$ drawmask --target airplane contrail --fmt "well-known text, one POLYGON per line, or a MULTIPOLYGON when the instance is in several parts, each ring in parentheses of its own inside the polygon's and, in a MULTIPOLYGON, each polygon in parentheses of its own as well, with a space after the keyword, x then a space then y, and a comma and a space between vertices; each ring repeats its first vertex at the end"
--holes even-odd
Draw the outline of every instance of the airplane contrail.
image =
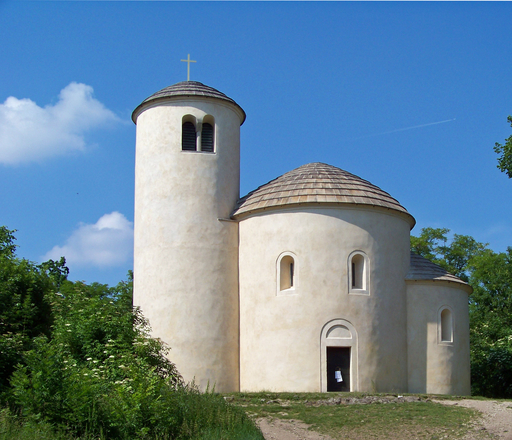
POLYGON ((361 139, 363 138, 377 136, 387 134, 419 128, 450 122, 456 120, 456 118, 452 118, 454 119, 451 119, 440 121, 424 124, 402 128, 392 130, 363 136, 352 139, 354 140, 361 139))

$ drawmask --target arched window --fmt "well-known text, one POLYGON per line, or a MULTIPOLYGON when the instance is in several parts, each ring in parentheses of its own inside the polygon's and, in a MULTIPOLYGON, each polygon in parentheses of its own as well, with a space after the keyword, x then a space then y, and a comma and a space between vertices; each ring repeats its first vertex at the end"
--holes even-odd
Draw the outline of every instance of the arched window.
POLYGON ((278 294, 287 293, 294 293, 295 289, 297 285, 298 278, 297 273, 298 275, 296 260, 295 256, 289 252, 287 252, 280 255, 278 259, 277 266, 277 277, 278 281, 277 290, 278 294))
POLYGON ((196 140, 196 131, 194 123, 188 120, 185 120, 182 125, 182 150, 187 151, 197 151, 196 140))
POLYGON ((350 293, 369 294, 369 261, 367 255, 360 251, 355 251, 349 256, 348 263, 349 294, 350 293))
POLYGON ((281 259, 280 266, 280 290, 288 289, 294 286, 294 260, 291 256, 287 255, 281 259))
POLYGON ((439 324, 438 322, 439 330, 440 342, 445 343, 453 343, 453 319, 451 310, 448 308, 443 308, 440 313, 439 318, 439 324))
POLYGON ((364 258, 361 254, 357 254, 353 256, 351 263, 352 279, 352 288, 357 289, 364 289, 364 281, 363 277, 364 273, 364 258))
POLYGON ((212 125, 208 122, 204 122, 202 126, 201 141, 201 151, 206 152, 214 152, 214 130, 212 125))

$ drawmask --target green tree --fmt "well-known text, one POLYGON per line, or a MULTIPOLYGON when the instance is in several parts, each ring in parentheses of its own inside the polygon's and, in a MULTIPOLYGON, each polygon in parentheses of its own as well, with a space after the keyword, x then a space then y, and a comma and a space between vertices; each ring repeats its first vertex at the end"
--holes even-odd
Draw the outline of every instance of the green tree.
MULTIPOLYGON (((498 163, 497 167, 503 172, 507 174, 509 178, 512 178, 512 135, 505 140, 505 144, 495 143, 494 151, 501 156, 498 159, 498 163)), ((507 121, 512 125, 512 116, 508 116, 507 121)))
POLYGON ((14 373, 12 382, 15 401, 27 414, 36 415, 56 426, 66 425, 78 435, 86 433, 105 434, 110 438, 138 438, 143 431, 154 428, 151 419, 156 408, 161 411, 161 395, 167 388, 181 385, 181 378, 174 365, 166 357, 167 350, 161 341, 150 338, 149 326, 138 309, 133 309, 126 291, 126 282, 113 289, 104 284, 63 281, 59 293, 53 295, 52 308, 55 317, 51 337, 41 337, 34 339, 34 348, 24 353, 24 365, 14 373))
POLYGON ((67 278, 69 272, 63 258, 58 261, 50 260, 39 265, 16 257, 15 232, 0 226, 0 397, 14 412, 4 410, 0 419, 0 432, 4 427, 6 414, 15 419, 15 424, 30 431, 33 425, 43 426, 47 432, 55 431, 55 438, 104 438, 125 440, 166 438, 189 439, 261 440, 263 436, 243 410, 231 407, 222 397, 212 393, 201 394, 193 385, 185 385, 174 365, 167 357, 169 350, 162 341, 150 337, 150 327, 140 311, 132 306, 133 279, 130 272, 127 280, 113 287, 97 283, 70 282, 67 278))
POLYGON ((418 238, 411 235, 411 249, 421 255, 446 269, 471 285, 474 289, 469 298, 470 318, 471 376, 473 394, 491 397, 512 397, 512 248, 508 248, 506 252, 497 253, 487 248, 487 244, 479 243, 473 237, 455 234, 449 243, 447 236, 450 230, 443 228, 423 228, 418 238))
POLYGON ((512 247, 505 252, 496 253, 489 249, 474 258, 470 263, 471 269, 470 283, 474 290, 470 298, 470 326, 472 381, 472 389, 475 394, 491 397, 512 398, 512 247))
POLYGON ((17 230, 9 230, 4 226, 0 226, 0 256, 7 257, 5 258, 13 257, 15 253, 16 246, 14 243, 15 240, 14 233, 17 230))
POLYGON ((7 396, 10 378, 17 364, 23 362, 23 352, 30 348, 33 338, 40 335, 50 336, 53 321, 51 309, 50 295, 58 289, 58 279, 65 279, 67 272, 64 259, 57 263, 51 260, 41 265, 37 265, 25 259, 17 258, 15 253, 16 249, 14 231, 2 226, 0 230, 0 400, 4 401, 7 396))
POLYGON ((223 398, 213 393, 200 394, 193 386, 185 385, 173 363, 167 359, 168 349, 161 340, 150 338, 150 326, 139 310, 131 305, 131 276, 113 288, 97 283, 87 285, 81 282, 63 282, 59 293, 53 295, 52 308, 55 317, 51 338, 43 337, 35 338, 32 349, 24 353, 25 363, 14 372, 11 382, 15 401, 26 417, 42 421, 71 433, 73 437, 102 438, 126 440, 171 438, 182 439, 263 439, 260 432, 241 409, 230 407, 223 398))
POLYGON ((428 227, 422 229, 418 237, 411 236, 411 250, 420 255, 439 265, 451 273, 468 283, 471 268, 469 264, 472 259, 484 252, 487 248, 487 244, 477 242, 472 236, 454 234, 451 242, 447 244, 448 240, 447 235, 451 230, 444 228, 432 228, 428 227))

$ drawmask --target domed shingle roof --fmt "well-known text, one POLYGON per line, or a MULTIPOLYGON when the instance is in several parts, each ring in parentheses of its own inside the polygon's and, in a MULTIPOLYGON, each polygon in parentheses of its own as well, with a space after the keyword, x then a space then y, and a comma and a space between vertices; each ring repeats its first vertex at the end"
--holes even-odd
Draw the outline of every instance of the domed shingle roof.
POLYGON ((400 203, 384 191, 369 182, 336 167, 322 163, 310 163, 288 172, 251 192, 244 197, 240 199, 232 215, 236 218, 253 212, 296 205, 325 203, 326 204, 341 204, 366 205, 394 210, 408 216, 412 228, 415 223, 414 219, 400 203))
POLYGON ((411 251, 411 256, 409 272, 406 277, 406 280, 417 281, 445 281, 458 283, 467 286, 468 290, 472 290, 469 284, 468 284, 456 276, 448 272, 442 267, 419 255, 411 251))
POLYGON ((227 96, 223 93, 213 88, 196 81, 185 81, 169 86, 155 93, 144 100, 132 113, 132 119, 134 123, 136 123, 136 119, 143 107, 150 103, 161 101, 167 101, 174 98, 193 97, 200 97, 218 99, 228 102, 239 108, 243 115, 241 123, 242 125, 245 120, 246 116, 242 108, 232 99, 227 96))

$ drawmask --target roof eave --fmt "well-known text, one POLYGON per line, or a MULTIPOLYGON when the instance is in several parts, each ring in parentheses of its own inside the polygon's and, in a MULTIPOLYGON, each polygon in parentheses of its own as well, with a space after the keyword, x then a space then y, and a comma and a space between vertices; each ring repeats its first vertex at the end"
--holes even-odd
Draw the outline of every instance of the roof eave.
POLYGON ((312 206, 329 208, 327 207, 344 207, 351 206, 360 208, 380 210, 390 212, 403 218, 409 223, 411 230, 416 223, 415 219, 410 213, 387 207, 360 203, 334 202, 299 202, 297 203, 289 203, 285 205, 275 205, 247 210, 248 211, 243 211, 237 214, 237 209, 231 216, 232 219, 241 220, 250 216, 257 215, 263 213, 267 213, 271 211, 284 211, 299 207, 312 206))
POLYGON ((161 103, 183 100, 210 100, 223 103, 237 109, 240 115, 241 124, 242 126, 246 119, 246 112, 234 101, 232 101, 218 97, 210 96, 204 96, 197 94, 191 94, 183 93, 185 94, 171 96, 151 97, 148 98, 138 105, 132 113, 131 119, 136 125, 138 116, 145 110, 150 107, 152 107, 161 103))
POLYGON ((459 288, 469 294, 470 296, 473 292, 473 288, 468 284, 461 280, 459 281, 455 280, 439 279, 422 279, 406 278, 405 280, 406 284, 421 284, 425 285, 438 284, 443 284, 449 287, 459 288))

